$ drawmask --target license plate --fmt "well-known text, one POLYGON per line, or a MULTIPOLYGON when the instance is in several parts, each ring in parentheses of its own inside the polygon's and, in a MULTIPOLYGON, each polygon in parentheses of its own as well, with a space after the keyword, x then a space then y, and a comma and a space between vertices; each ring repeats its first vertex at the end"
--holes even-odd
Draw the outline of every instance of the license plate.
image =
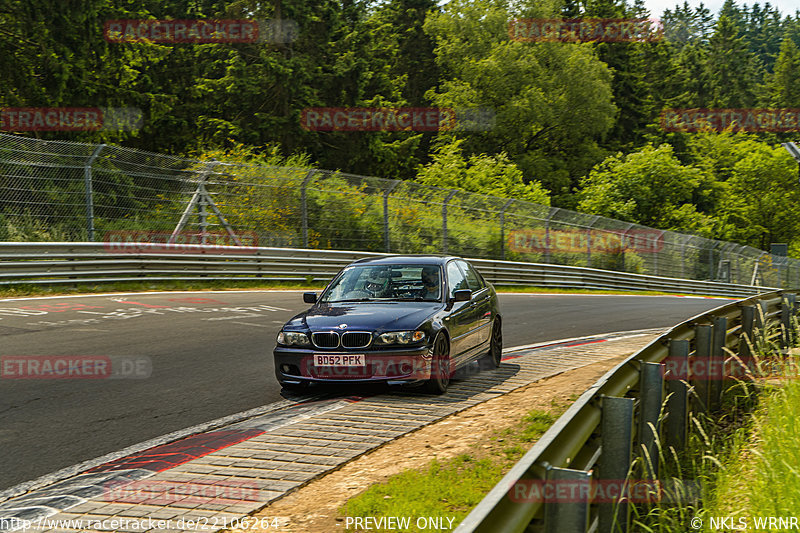
POLYGON ((314 365, 318 367, 365 367, 365 354, 314 354, 314 365))

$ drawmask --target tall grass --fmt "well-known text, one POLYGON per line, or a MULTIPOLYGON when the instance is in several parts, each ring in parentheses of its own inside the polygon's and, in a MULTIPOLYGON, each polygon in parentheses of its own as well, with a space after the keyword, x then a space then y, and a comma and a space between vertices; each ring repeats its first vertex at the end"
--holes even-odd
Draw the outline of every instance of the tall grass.
MULTIPOLYGON (((797 379, 798 358, 794 350, 785 356, 776 337, 777 329, 757 331, 750 346, 755 364, 750 366, 745 379, 729 381, 724 391, 720 410, 712 415, 702 413, 690 415, 690 431, 686 448, 679 452, 658 443, 662 492, 660 501, 653 505, 632 507, 632 531, 671 533, 702 530, 714 531, 720 517, 729 517, 737 527, 740 518, 752 528, 754 517, 789 516, 800 507, 800 446, 796 443, 800 426, 800 383, 797 379)), ((643 460, 639 457, 632 468, 632 472, 643 471, 643 460)), ((742 362, 738 355, 728 352, 731 362, 742 362)), ((796 322, 791 338, 796 339, 796 322)))

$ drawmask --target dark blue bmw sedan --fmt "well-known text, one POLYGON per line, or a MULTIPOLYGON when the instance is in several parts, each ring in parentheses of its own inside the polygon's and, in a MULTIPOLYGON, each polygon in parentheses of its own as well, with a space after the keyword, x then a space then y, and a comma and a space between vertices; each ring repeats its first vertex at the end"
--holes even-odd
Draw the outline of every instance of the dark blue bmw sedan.
POLYGON ((495 291, 472 265, 458 257, 410 256, 387 256, 356 261, 340 271, 321 294, 304 293, 304 301, 313 304, 311 308, 287 321, 278 335, 274 356, 277 379, 286 389, 301 389, 313 382, 387 382, 391 383, 424 382, 429 391, 440 394, 446 391, 453 373, 474 361, 485 357, 494 368, 500 364, 502 348, 501 316, 495 291))

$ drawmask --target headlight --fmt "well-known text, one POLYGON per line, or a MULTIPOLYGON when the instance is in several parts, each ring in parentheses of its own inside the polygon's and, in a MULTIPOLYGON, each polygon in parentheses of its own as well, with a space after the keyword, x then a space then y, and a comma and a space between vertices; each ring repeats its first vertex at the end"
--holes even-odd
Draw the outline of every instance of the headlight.
POLYGON ((305 333, 299 332, 289 332, 281 331, 278 335, 277 340, 278 344, 289 346, 305 346, 310 344, 309 338, 305 333))
POLYGON ((425 339, 425 333, 422 331, 400 331, 396 332, 390 332, 379 335, 376 340, 376 344, 386 345, 387 344, 406 344, 419 342, 425 339))

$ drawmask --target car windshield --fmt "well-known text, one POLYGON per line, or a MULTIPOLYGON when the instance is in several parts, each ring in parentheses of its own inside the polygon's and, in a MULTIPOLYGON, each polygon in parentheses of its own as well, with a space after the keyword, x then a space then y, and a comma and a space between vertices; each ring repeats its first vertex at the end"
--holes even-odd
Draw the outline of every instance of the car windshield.
POLYGON ((397 264, 395 265, 362 265, 347 267, 342 273, 325 291, 319 300, 324 303, 370 301, 438 301, 441 297, 441 277, 439 265, 397 264))

